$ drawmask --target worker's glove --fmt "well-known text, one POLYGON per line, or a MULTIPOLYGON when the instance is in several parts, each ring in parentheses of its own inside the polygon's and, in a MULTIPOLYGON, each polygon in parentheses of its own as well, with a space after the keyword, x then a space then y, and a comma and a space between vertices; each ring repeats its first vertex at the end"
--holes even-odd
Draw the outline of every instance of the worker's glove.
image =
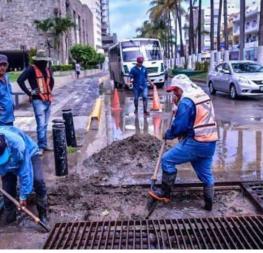
POLYGON ((40 91, 39 88, 37 88, 31 91, 31 96, 38 95, 39 95, 40 91))
POLYGON ((20 206, 22 207, 26 207, 27 205, 27 200, 21 200, 20 198, 20 206))

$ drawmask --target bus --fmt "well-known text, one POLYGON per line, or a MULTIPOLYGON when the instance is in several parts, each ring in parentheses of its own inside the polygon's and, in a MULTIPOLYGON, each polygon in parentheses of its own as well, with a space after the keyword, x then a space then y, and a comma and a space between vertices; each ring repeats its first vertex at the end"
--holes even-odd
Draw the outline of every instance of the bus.
POLYGON ((127 85, 129 80, 129 73, 132 67, 136 65, 136 60, 138 56, 144 56, 144 65, 147 69, 149 78, 157 87, 162 88, 164 85, 166 79, 163 52, 159 39, 139 38, 135 39, 125 40, 121 41, 114 45, 109 49, 109 69, 111 78, 114 82, 115 88, 119 88, 127 85))

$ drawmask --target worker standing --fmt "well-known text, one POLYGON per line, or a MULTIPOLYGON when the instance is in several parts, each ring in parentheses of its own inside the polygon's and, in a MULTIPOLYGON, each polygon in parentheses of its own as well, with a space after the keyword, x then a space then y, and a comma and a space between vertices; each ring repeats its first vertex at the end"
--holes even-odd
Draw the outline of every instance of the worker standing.
POLYGON ((77 62, 76 61, 75 68, 76 78, 79 79, 81 68, 80 64, 77 62))
POLYGON ((51 71, 47 66, 48 62, 51 60, 46 54, 45 50, 38 50, 36 54, 33 58, 34 64, 30 66, 21 74, 17 81, 22 90, 28 95, 32 103, 34 110, 37 126, 37 134, 39 150, 40 155, 43 155, 44 151, 52 150, 48 147, 47 138, 47 131, 48 123, 50 115, 51 107, 52 94, 51 93, 54 86, 54 80, 51 71), (31 87, 31 91, 27 88, 25 82, 27 79, 31 87))
POLYGON ((14 119, 15 121, 14 112, 14 105, 13 101, 11 84, 10 83, 8 77, 6 73, 8 68, 8 59, 6 55, 4 55, 0 54, 0 125, 13 125, 14 119))
POLYGON ((148 73, 147 69, 143 65, 144 59, 142 56, 138 56, 140 57, 137 57, 137 62, 136 66, 133 67, 130 72, 130 83, 133 83, 133 87, 134 101, 135 110, 134 113, 137 114, 138 112, 138 108, 139 98, 142 97, 143 99, 143 103, 144 115, 149 115, 149 112, 147 111, 148 93, 148 87, 147 82, 150 82, 152 86, 154 84, 148 78, 148 73))
MULTIPOLYGON (((47 224, 47 193, 41 165, 41 161, 38 152, 38 146, 30 137, 19 129, 11 126, 0 126, 0 176, 2 176, 2 181, 3 189, 13 197, 16 198, 17 192, 17 177, 19 178, 20 192, 19 198, 21 206, 26 206, 27 202, 27 199, 33 190, 33 186, 36 193, 36 202, 40 220, 45 224, 47 224), (10 173, 15 176, 10 177, 10 173)), ((16 220, 16 206, 4 196, 4 224, 10 224, 16 220)))
POLYGON ((212 210, 214 191, 214 181, 212 169, 212 160, 216 147, 216 142, 218 139, 218 132, 214 114, 214 110, 211 99, 209 97, 204 91, 193 83, 184 75, 178 75, 172 79, 171 86, 166 87, 168 92, 173 92, 176 97, 179 98, 178 108, 174 120, 170 129, 168 129, 163 138, 167 140, 172 139, 179 138, 179 143, 165 153, 162 157, 161 163, 163 174, 161 188, 156 188, 149 191, 149 194, 153 199, 167 203, 171 200, 171 188, 175 181, 177 172, 176 165, 182 164, 187 162, 191 163, 198 177, 203 184, 204 193, 205 209, 210 211, 212 210))

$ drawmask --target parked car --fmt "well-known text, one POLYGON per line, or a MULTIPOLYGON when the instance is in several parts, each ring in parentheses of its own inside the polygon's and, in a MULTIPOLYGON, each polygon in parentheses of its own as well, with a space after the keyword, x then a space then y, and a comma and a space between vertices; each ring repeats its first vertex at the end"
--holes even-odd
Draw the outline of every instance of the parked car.
POLYGON ((263 66, 255 62, 249 61, 230 61, 228 62, 224 62, 216 66, 213 70, 209 72, 208 77, 208 82, 209 90, 210 94, 214 95, 218 91, 228 93, 232 99, 236 99, 239 96, 263 96, 263 66))

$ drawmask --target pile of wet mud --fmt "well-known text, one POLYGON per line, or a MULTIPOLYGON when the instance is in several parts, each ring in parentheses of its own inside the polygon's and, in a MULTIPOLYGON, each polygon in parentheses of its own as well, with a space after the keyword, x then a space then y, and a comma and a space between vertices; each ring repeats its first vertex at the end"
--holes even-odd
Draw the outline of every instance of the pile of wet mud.
POLYGON ((83 162, 83 167, 81 173, 82 176, 87 176, 90 182, 97 185, 111 184, 115 185, 119 183, 124 184, 136 184, 137 179, 132 177, 138 175, 144 175, 148 176, 152 173, 156 163, 161 145, 161 141, 157 138, 149 134, 137 134, 122 140, 114 142, 97 153, 94 154, 83 162))

